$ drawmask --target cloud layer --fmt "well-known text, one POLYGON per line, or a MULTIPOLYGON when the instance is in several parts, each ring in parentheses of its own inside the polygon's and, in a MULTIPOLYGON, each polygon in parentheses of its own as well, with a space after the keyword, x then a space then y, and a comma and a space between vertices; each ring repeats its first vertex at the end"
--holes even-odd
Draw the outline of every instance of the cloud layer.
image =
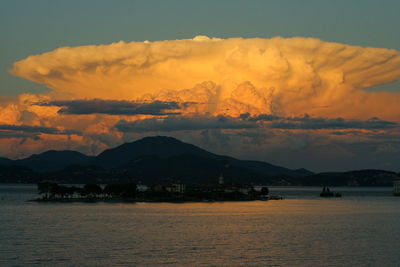
POLYGON ((238 130, 257 128, 256 124, 225 116, 207 117, 202 116, 188 117, 181 116, 181 117, 153 118, 138 120, 129 122, 122 120, 115 125, 116 129, 122 132, 157 132, 186 131, 217 129, 240 129, 238 130))
POLYGON ((372 118, 364 121, 360 120, 348 120, 341 118, 315 118, 305 115, 302 117, 282 117, 266 114, 262 114, 252 117, 247 113, 245 114, 241 114, 240 117, 245 120, 255 122, 267 122, 267 126, 271 128, 280 129, 299 129, 308 130, 331 129, 354 129, 377 130, 399 128, 400 124, 395 122, 385 121, 378 118, 372 118))
POLYGON ((393 155, 399 151, 400 93, 368 92, 366 88, 393 82, 400 78, 400 53, 395 50, 361 47, 323 41, 311 38, 294 38, 248 39, 238 38, 222 39, 199 36, 192 39, 150 42, 117 43, 76 47, 62 47, 44 54, 30 56, 15 63, 11 71, 14 75, 46 85, 53 91, 41 95, 25 94, 11 98, 0 98, 0 156, 20 157, 50 149, 76 149, 89 154, 96 154, 109 147, 150 134, 168 134, 219 153, 262 160, 291 167, 307 167, 316 170, 321 166, 339 169, 356 166, 363 156, 369 167, 395 168, 398 157, 393 155), (379 158, 375 163, 368 159, 379 158))
POLYGON ((400 56, 398 51, 389 49, 367 48, 327 42, 310 38, 299 38, 245 39, 239 38, 223 39, 209 38, 200 36, 193 39, 151 42, 120 42, 107 45, 74 47, 63 47, 47 53, 30 57, 15 63, 11 73, 33 81, 46 84, 50 88, 60 97, 116 99, 121 100, 134 100, 138 98, 153 97, 160 101, 167 101, 171 98, 194 102, 205 102, 204 111, 221 114, 225 112, 231 115, 248 111, 256 113, 276 113, 293 116, 306 113, 316 116, 335 116, 367 119, 376 116, 389 120, 398 119, 400 114, 397 104, 400 99, 399 94, 392 93, 366 92, 364 88, 392 82, 400 78, 400 56), (194 86, 210 80, 212 84, 203 88, 194 86), (197 91, 202 91, 200 97, 197 91))
POLYGON ((39 134, 39 133, 55 135, 62 135, 75 134, 79 135, 79 132, 75 130, 68 130, 64 131, 56 128, 50 127, 35 126, 23 125, 0 125, 0 132, 7 131, 12 131, 28 133, 34 133, 39 134))
POLYGON ((176 115, 180 113, 173 110, 178 110, 182 107, 190 106, 190 103, 167 102, 157 101, 146 103, 140 103, 131 101, 115 100, 91 99, 93 100, 74 100, 52 101, 44 103, 37 103, 38 106, 54 106, 63 107, 57 113, 64 114, 84 115, 93 114, 124 115, 176 115))
POLYGON ((197 116, 185 116, 158 118, 150 118, 131 121, 121 120, 115 124, 115 128, 122 132, 163 132, 195 130, 225 129, 234 130, 232 129, 241 130, 259 128, 279 129, 288 130, 323 130, 327 129, 334 130, 353 130, 357 129, 368 130, 383 130, 400 128, 400 124, 393 122, 381 120, 378 118, 372 118, 366 121, 356 120, 346 120, 342 118, 329 119, 325 118, 312 118, 307 115, 303 117, 281 117, 262 114, 254 117, 249 117, 248 113, 242 115, 238 118, 220 115, 215 117, 197 116))

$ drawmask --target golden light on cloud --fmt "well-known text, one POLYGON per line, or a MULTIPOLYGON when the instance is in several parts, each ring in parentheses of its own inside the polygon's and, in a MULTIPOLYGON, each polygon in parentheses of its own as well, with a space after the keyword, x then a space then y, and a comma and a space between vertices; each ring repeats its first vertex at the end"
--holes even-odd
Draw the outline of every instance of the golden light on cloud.
MULTIPOLYGON (((247 144, 251 141, 260 149, 272 149, 280 146, 293 148, 306 146, 306 140, 313 140, 314 147, 338 141, 348 144, 357 140, 370 140, 386 135, 397 136, 400 119, 400 94, 387 92, 368 92, 366 88, 393 82, 400 78, 400 53, 395 50, 361 47, 323 41, 311 38, 295 38, 247 39, 239 38, 221 39, 198 36, 192 39, 150 42, 121 42, 104 45, 95 45, 76 47, 63 47, 47 53, 30 56, 15 63, 11 71, 15 75, 48 86, 53 92, 41 95, 24 94, 12 101, 0 102, 0 124, 42 127, 33 134, 22 134, 23 128, 0 129, 0 147, 9 147, 9 138, 14 134, 19 145, 25 152, 53 148, 77 149, 87 153, 97 153, 110 146, 149 134, 172 134, 179 138, 189 136, 179 132, 198 131, 189 138, 236 142, 240 139, 247 144), (53 135, 46 134, 47 129, 58 129, 53 135)), ((345 149, 335 146, 338 152, 345 149)))
POLYGON ((332 43, 310 38, 298 38, 244 39, 240 38, 222 39, 200 36, 193 39, 151 42, 120 42, 106 45, 75 47, 64 47, 44 54, 32 56, 15 63, 11 73, 33 81, 45 84, 55 91, 56 98, 94 98, 128 100, 152 98, 163 101, 173 99, 203 103, 207 103, 208 112, 227 113, 233 115, 246 112, 265 113, 276 113, 295 116, 307 113, 317 116, 360 118, 365 119, 375 116, 393 120, 399 118, 400 112, 396 105, 400 98, 399 94, 368 92, 362 89, 391 82, 400 78, 400 53, 395 50, 359 47, 336 43, 332 43))

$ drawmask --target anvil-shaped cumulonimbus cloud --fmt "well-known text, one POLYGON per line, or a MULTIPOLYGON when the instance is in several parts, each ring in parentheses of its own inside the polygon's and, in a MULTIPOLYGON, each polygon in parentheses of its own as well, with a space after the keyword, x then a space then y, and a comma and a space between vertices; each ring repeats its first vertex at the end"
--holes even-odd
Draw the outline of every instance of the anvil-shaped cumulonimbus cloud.
MULTIPOLYGON (((7 151, 0 155, 19 157, 50 149, 76 149, 86 153, 96 154, 111 146, 142 137, 150 133, 173 135, 196 144, 205 144, 205 148, 214 150, 221 144, 221 153, 237 152, 235 156, 260 154, 259 159, 265 160, 265 152, 274 157, 283 151, 285 160, 288 150, 306 151, 317 159, 324 155, 331 155, 333 150, 340 157, 351 159, 360 155, 357 149, 347 152, 353 148, 345 145, 363 141, 373 145, 376 153, 390 153, 399 149, 398 136, 400 117, 400 93, 388 92, 369 92, 366 88, 393 82, 400 78, 400 54, 397 50, 361 47, 323 41, 311 38, 294 38, 248 39, 238 38, 222 39, 199 36, 191 39, 149 42, 121 42, 104 45, 95 45, 76 47, 63 47, 47 53, 30 56, 15 63, 11 71, 15 75, 36 82, 45 84, 52 92, 40 95, 24 94, 14 98, 0 101, 0 151, 7 151)), ((390 163, 398 162, 390 155, 390 163)), ((297 159, 303 159, 303 153, 297 159)))
POLYGON ((398 106, 400 95, 396 93, 380 92, 368 92, 363 89, 392 82, 400 78, 400 53, 395 50, 361 47, 323 41, 311 38, 279 38, 264 39, 258 38, 248 39, 238 38, 222 39, 199 36, 193 39, 150 42, 120 42, 107 45, 96 45, 77 47, 64 47, 44 54, 32 56, 15 63, 11 73, 36 82, 43 83, 55 91, 55 95, 60 99, 66 96, 76 99, 91 99, 95 98, 125 100, 149 100, 203 103, 193 108, 192 112, 203 114, 237 116, 244 113, 257 114, 273 114, 283 116, 300 116, 305 113, 318 117, 336 117, 366 119, 377 117, 388 120, 400 120, 400 110, 398 106))

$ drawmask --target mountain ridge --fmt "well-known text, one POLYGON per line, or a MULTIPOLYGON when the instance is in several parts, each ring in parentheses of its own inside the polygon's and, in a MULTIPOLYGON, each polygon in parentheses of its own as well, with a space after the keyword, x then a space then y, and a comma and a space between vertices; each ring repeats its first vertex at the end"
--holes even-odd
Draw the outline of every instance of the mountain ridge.
POLYGON ((95 157, 88 156, 80 152, 71 150, 49 150, 39 154, 34 154, 26 158, 12 161, 15 165, 28 167, 33 169, 33 170, 42 172, 45 171, 53 171, 62 169, 70 165, 77 164, 89 164, 95 157))
POLYGON ((249 169, 256 172, 266 172, 273 175, 284 174, 293 177, 305 176, 313 173, 305 169, 301 170, 293 170, 261 161, 241 160, 228 156, 215 154, 205 150, 192 144, 186 143, 172 137, 158 136, 146 137, 137 141, 123 144, 117 147, 105 150, 96 157, 97 164, 113 167, 126 163, 138 156, 155 155, 162 157, 170 157, 184 154, 197 156, 219 160, 225 160, 240 167, 249 169), (130 158, 127 155, 129 152, 130 158))
POLYGON ((193 155, 216 160, 225 160, 242 168, 246 168, 258 173, 266 173, 274 175, 283 174, 292 177, 298 177, 312 174, 312 172, 305 169, 293 170, 261 161, 247 160, 241 160, 228 156, 222 155, 218 155, 191 144, 183 142, 173 137, 161 136, 150 136, 135 141, 122 144, 116 147, 107 149, 95 156, 88 156, 80 152, 69 150, 49 150, 42 153, 32 155, 23 159, 13 160, 5 158, 0 158, 0 165, 5 166, 10 166, 14 165, 28 167, 39 172, 58 171, 63 169, 70 165, 94 165, 112 168, 118 168, 138 157, 154 155, 164 158, 172 157, 183 154, 188 155, 193 155))
POLYGON ((107 149, 96 156, 88 156, 80 152, 69 150, 56 151, 51 150, 38 154, 34 154, 24 159, 14 160, 0 157, 0 182, 33 182, 45 179, 55 180, 61 183, 107 183, 130 182, 142 182, 146 184, 156 183, 168 180, 173 181, 180 180, 186 183, 192 183, 215 182, 218 176, 223 175, 228 183, 249 183, 283 185, 374 185, 381 186, 390 184, 392 180, 398 177, 398 173, 380 170, 364 170, 345 172, 314 173, 304 168, 294 170, 261 161, 247 160, 242 160, 223 155, 218 155, 191 144, 183 142, 172 137, 160 136, 151 136, 129 143, 125 143, 113 148, 107 149))

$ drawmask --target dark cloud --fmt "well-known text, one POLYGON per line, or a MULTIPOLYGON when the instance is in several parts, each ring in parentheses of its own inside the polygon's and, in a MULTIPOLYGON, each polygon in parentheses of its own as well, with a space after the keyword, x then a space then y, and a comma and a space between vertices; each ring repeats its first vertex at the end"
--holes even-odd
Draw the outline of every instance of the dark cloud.
POLYGON ((255 130, 256 131, 250 130, 246 131, 245 131, 237 133, 235 134, 238 136, 246 138, 256 138, 263 139, 272 137, 275 135, 273 131, 255 130))
POLYGON ((267 122, 266 126, 270 128, 279 129, 284 129, 293 130, 297 129, 308 130, 333 129, 341 130, 348 129, 363 129, 367 130, 390 129, 400 127, 400 124, 395 122, 385 121, 378 118, 373 118, 364 121, 360 120, 349 120, 341 118, 315 118, 308 115, 301 117, 281 117, 273 115, 267 114, 262 114, 255 116, 251 116, 248 114, 243 114, 239 116, 244 120, 248 121, 261 122, 267 122))
POLYGON ((32 138, 36 139, 40 137, 37 134, 33 133, 27 133, 11 131, 1 131, 0 129, 0 139, 17 138, 32 138))
POLYGON ((146 132, 161 131, 168 132, 172 131, 193 130, 226 129, 254 129, 265 128, 291 130, 314 130, 329 129, 340 130, 363 129, 367 130, 390 129, 399 127, 399 124, 374 118, 365 121, 355 120, 346 120, 342 118, 313 118, 307 115, 300 117, 280 117, 272 115, 264 114, 256 116, 251 116, 247 114, 243 114, 238 118, 223 116, 212 117, 202 116, 181 116, 161 118, 152 118, 127 122, 124 120, 119 121, 115 126, 118 131, 125 132, 146 132))
POLYGON ((350 134, 353 135, 359 135, 364 133, 361 131, 347 130, 345 131, 335 131, 328 133, 332 135, 342 136, 346 136, 350 134))
POLYGON ((268 114, 262 114, 254 116, 251 116, 250 113, 244 113, 239 116, 241 119, 249 121, 271 121, 280 120, 284 118, 279 116, 268 114))
POLYGON ((0 134, 4 136, 9 136, 9 138, 14 137, 30 137, 39 134, 63 135, 68 135, 72 134, 81 135, 80 131, 74 130, 60 130, 56 128, 52 127, 37 126, 21 125, 8 125, 2 124, 4 125, 0 125, 0 134))
POLYGON ((308 116, 297 118, 289 118, 284 120, 278 121, 274 121, 269 124, 269 127, 279 129, 308 129, 312 130, 325 129, 363 129, 370 130, 387 129, 399 127, 399 124, 397 123, 381 120, 377 118, 373 118, 365 121, 355 120, 346 120, 342 118, 329 119, 327 118, 312 118, 308 116))
POLYGON ((46 106, 57 106, 62 107, 59 111, 60 114, 71 114, 78 115, 97 114, 120 115, 174 115, 181 114, 175 110, 178 110, 186 107, 194 103, 180 103, 172 101, 170 102, 158 101, 141 103, 121 100, 113 100, 94 99, 90 100, 75 100, 53 101, 46 103, 37 103, 37 105, 46 106))
POLYGON ((129 122, 122 120, 118 122, 115 126, 116 129, 122 132, 141 132, 164 131, 168 132, 171 131, 194 130, 221 129, 243 129, 256 128, 259 126, 254 123, 245 121, 235 118, 225 116, 209 117, 202 117, 198 116, 194 117, 185 117, 181 116, 179 117, 168 117, 163 119, 153 118, 140 120, 129 122))

